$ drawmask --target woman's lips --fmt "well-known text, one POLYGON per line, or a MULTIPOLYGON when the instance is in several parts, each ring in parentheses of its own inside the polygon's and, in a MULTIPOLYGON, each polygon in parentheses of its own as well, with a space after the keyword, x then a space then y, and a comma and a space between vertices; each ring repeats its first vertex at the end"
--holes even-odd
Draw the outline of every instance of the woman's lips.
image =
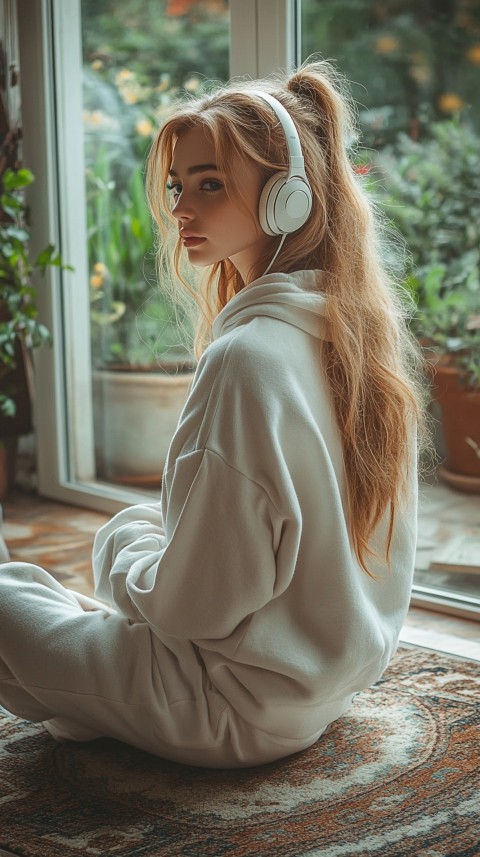
POLYGON ((193 236, 189 237, 182 237, 183 242, 185 247, 188 248, 194 247, 202 243, 206 240, 204 237, 198 237, 193 236))

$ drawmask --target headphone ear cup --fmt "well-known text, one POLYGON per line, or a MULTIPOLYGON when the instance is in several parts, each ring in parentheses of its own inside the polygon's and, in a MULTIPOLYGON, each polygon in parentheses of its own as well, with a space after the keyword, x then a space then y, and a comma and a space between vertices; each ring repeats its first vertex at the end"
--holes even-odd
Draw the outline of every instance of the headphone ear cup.
POLYGON ((312 195, 310 186, 306 180, 300 177, 294 177, 288 180, 288 173, 276 173, 268 179, 261 193, 259 204, 259 220, 263 231, 267 234, 272 236, 292 233, 302 227, 308 219, 312 206, 312 195))

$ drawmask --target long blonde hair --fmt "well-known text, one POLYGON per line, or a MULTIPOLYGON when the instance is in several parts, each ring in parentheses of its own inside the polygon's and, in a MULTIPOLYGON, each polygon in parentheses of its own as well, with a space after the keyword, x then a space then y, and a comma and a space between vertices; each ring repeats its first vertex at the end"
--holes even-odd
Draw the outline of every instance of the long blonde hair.
MULTIPOLYGON (((416 348, 406 328, 402 303, 382 260, 379 223, 370 200, 352 166, 348 151, 356 138, 354 113, 340 75, 326 62, 309 62, 290 76, 254 82, 254 86, 269 92, 285 106, 296 124, 303 152, 306 172, 313 191, 313 209, 307 224, 287 238, 273 270, 288 272, 305 269, 323 269, 322 288, 327 298, 330 340, 323 343, 324 364, 343 444, 352 544, 361 565, 368 572, 366 558, 373 553, 369 540, 386 512, 390 516, 384 556, 388 558, 396 510, 407 488, 412 425, 423 435, 424 413, 416 348)), ((201 98, 179 105, 160 131, 150 153, 147 171, 147 192, 151 210, 160 230, 160 258, 163 266, 172 220, 165 188, 176 140, 187 129, 201 124, 214 143, 218 169, 225 174, 228 194, 242 206, 246 204, 231 168, 235 154, 251 160, 268 177, 289 163, 284 131, 270 106, 249 93, 248 82, 226 85, 201 98)), ((226 259, 213 265, 199 287, 188 286, 200 310, 197 338, 197 355, 209 342, 213 320, 226 303, 245 286, 234 266, 226 259)), ((252 274, 252 279, 261 275, 279 242, 274 236, 252 274)), ((181 243, 177 240, 172 263, 178 279, 186 285, 180 269, 181 243)))

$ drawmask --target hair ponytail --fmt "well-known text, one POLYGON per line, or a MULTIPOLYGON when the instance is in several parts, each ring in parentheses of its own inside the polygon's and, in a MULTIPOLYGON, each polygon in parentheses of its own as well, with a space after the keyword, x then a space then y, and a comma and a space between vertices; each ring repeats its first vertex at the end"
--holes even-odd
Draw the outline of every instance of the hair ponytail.
POLYGON ((289 79, 288 88, 304 104, 308 104, 317 116, 316 135, 326 164, 324 193, 327 219, 320 263, 326 273, 323 281, 326 294, 330 338, 323 346, 326 370, 337 420, 342 437, 350 513, 350 527, 355 551, 363 568, 368 572, 367 557, 373 553, 370 544, 372 534, 386 512, 389 521, 385 552, 388 558, 395 513, 407 485, 412 427, 416 425, 420 444, 425 443, 426 435, 422 385, 418 379, 420 360, 418 348, 406 328, 400 290, 389 275, 384 264, 381 242, 384 225, 354 172, 348 151, 356 140, 354 113, 337 74, 326 63, 317 63, 300 70, 289 79))

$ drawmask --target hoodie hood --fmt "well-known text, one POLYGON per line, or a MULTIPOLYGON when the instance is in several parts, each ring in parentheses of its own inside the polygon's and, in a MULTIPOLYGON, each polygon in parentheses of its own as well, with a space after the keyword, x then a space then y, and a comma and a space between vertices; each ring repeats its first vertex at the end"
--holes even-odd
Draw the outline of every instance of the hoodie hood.
POLYGON ((283 321, 299 328, 319 339, 328 339, 328 323, 326 317, 326 298, 321 289, 323 273, 317 269, 290 273, 274 273, 263 276, 254 281, 231 299, 218 315, 213 324, 213 338, 216 339, 236 327, 246 323, 259 316, 265 316, 283 321))

